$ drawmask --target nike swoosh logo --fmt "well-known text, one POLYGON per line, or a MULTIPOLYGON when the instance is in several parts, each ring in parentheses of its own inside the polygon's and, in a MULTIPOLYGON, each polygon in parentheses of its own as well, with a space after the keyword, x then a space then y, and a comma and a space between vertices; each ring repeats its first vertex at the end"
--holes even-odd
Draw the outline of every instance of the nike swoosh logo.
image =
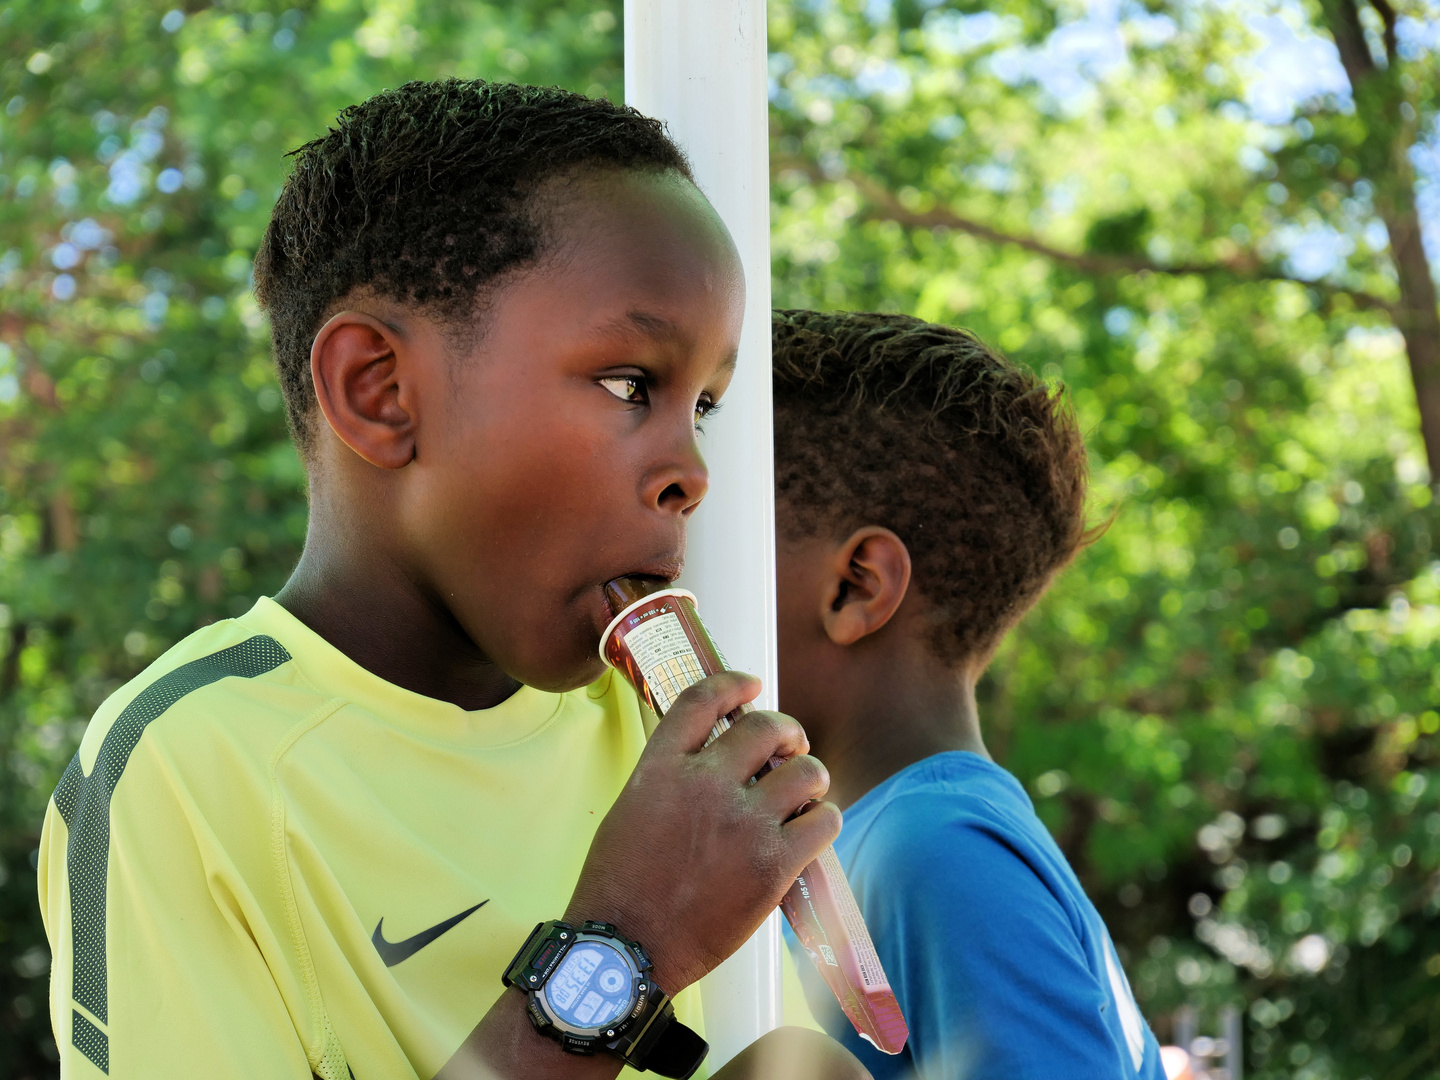
POLYGON ((372 943, 387 967, 392 967, 402 962, 447 932, 489 901, 486 900, 413 936, 398 942, 387 941, 383 935, 383 917, 379 920, 372 936, 372 943))

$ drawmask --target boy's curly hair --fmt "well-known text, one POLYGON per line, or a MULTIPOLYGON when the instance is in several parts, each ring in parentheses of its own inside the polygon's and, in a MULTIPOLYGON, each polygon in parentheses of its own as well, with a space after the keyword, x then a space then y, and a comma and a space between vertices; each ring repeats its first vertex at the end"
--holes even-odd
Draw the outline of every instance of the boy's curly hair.
POLYGON ((945 662, 987 661, 1004 635, 1041 596, 1054 576, 1099 531, 1086 528, 1087 464, 1084 443, 1062 387, 1051 390, 1029 370, 1011 364, 968 332, 901 315, 778 310, 773 313, 776 491, 782 503, 781 528, 789 537, 842 536, 866 523, 887 527, 903 539, 912 557, 912 579, 934 617, 932 648, 945 662))
POLYGON ((544 215, 533 197, 542 181, 588 168, 672 170, 692 179, 687 160, 660 123, 627 107, 558 89, 455 79, 409 83, 343 110, 327 134, 293 151, 296 162, 277 202, 255 261, 255 294, 271 320, 274 351, 292 432, 303 451, 308 447, 315 400, 309 367, 310 345, 327 311, 359 286, 395 300, 426 307, 440 317, 460 323, 473 319, 481 289, 504 273, 539 260, 547 243, 544 215))

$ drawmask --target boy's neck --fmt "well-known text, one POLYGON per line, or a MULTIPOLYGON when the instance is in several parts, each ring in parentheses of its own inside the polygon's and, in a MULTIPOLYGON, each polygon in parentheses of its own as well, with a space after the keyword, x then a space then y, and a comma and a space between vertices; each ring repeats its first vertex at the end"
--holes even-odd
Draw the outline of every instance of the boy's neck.
POLYGON ((899 670, 892 666, 885 672, 864 663, 857 664, 847 692, 838 696, 846 700, 811 731, 812 751, 826 766, 832 779, 828 799, 844 809, 896 773, 928 757, 949 751, 968 751, 990 760, 981 732, 975 693, 976 676, 967 671, 952 672, 922 659, 899 670))
POLYGON ((361 523, 338 529, 328 519, 327 507, 312 495, 311 521, 305 549, 295 571, 274 598, 295 617, 356 663, 383 679, 420 695, 452 703, 468 711, 492 708, 513 695, 521 685, 484 656, 443 604, 425 596, 412 576, 362 538, 378 534, 361 523), (327 532, 323 541, 317 542, 319 532, 327 532))

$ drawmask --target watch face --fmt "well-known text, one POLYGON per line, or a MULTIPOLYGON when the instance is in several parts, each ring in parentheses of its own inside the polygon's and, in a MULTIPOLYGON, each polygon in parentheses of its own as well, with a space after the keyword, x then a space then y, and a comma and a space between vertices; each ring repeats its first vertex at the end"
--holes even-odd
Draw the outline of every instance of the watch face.
POLYGON ((541 991, 557 1019, 576 1028, 601 1028, 622 1018, 633 1006, 635 998, 631 965, 620 950, 603 941, 581 940, 571 948, 541 991))

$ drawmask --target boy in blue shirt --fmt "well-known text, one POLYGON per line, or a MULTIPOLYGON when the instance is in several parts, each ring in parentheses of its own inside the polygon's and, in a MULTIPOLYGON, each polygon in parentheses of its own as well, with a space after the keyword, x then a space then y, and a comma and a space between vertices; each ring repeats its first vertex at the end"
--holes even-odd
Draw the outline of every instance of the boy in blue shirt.
POLYGON ((1105 926, 1017 780, 988 757, 977 713, 975 685, 1002 639, 1092 535, 1085 523, 1086 456, 1079 429, 1063 397, 965 332, 898 315, 778 311, 773 322, 781 709, 799 719, 831 776, 830 798, 846 810, 838 851, 912 1033, 904 1054, 887 1058, 859 1040, 817 980, 806 989, 822 1023, 863 1061, 877 1080, 915 1076, 923 1080, 1163 1080, 1157 1043, 1139 1013, 1105 926))

